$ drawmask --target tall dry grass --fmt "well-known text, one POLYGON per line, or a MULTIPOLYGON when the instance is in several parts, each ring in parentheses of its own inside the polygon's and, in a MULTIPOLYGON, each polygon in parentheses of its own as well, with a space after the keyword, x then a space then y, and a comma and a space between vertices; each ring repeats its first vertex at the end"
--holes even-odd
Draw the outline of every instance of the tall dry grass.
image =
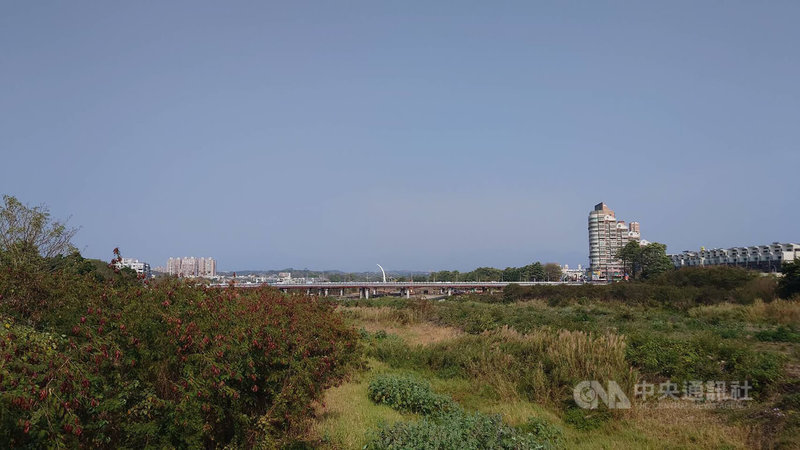
POLYGON ((401 341, 389 339, 379 342, 370 350, 374 356, 396 367, 434 371, 440 377, 458 377, 477 380, 490 387, 503 400, 526 399, 544 403, 554 403, 570 398, 572 390, 577 383, 584 380, 615 381, 626 390, 633 389, 637 374, 625 360, 625 340, 623 336, 612 333, 596 335, 580 331, 554 330, 542 327, 526 334, 505 327, 477 335, 464 335, 458 338, 428 345, 410 346, 401 341))
POLYGON ((624 358, 626 345, 624 336, 610 332, 597 335, 579 331, 560 330, 556 331, 546 328, 537 329, 525 334, 520 333, 508 327, 504 327, 495 333, 486 333, 487 338, 499 343, 498 347, 513 358, 524 367, 528 367, 528 374, 523 374, 523 390, 532 393, 535 400, 542 401, 550 401, 563 399, 565 393, 570 393, 576 382, 586 380, 597 380, 604 384, 611 379, 627 390, 631 389, 635 383, 637 375, 624 358))
POLYGON ((346 307, 340 309, 345 316, 354 320, 359 327, 363 327, 367 331, 372 333, 379 331, 398 336, 411 345, 434 343, 454 339, 465 334, 462 330, 453 327, 438 325, 427 320, 427 313, 418 309, 400 309, 389 307, 346 307))
POLYGON ((339 310, 346 316, 359 320, 397 326, 398 325, 406 325, 420 322, 432 319, 434 315, 434 307, 429 301, 418 299, 409 302, 406 307, 400 308, 388 306, 358 306, 340 307, 339 310))
POLYGON ((696 307, 689 310, 689 315, 695 318, 707 320, 717 319, 726 320, 732 320, 757 323, 762 322, 773 323, 785 325, 800 325, 800 302, 789 300, 775 300, 767 303, 759 299, 748 305, 725 303, 696 307))

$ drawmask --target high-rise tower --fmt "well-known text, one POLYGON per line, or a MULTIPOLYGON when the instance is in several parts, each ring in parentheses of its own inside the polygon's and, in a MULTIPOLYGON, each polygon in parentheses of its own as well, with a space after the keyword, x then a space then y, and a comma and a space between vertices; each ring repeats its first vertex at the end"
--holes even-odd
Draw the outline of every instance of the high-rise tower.
POLYGON ((632 222, 627 226, 624 221, 616 220, 615 213, 605 203, 598 203, 590 213, 588 222, 590 259, 590 271, 592 280, 611 280, 625 277, 623 263, 615 257, 618 251, 631 241, 641 241, 640 226, 638 222, 632 222))

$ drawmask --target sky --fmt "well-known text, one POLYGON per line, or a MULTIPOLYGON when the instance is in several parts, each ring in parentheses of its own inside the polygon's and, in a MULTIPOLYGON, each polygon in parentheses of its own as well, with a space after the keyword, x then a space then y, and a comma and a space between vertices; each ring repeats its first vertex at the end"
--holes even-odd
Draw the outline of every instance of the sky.
POLYGON ((674 1, 663 2, 425 1, 367 1, 340 2, 196 1, 134 2, 80 1, 0 2, 0 191, 30 204, 47 204, 53 215, 81 228, 74 241, 84 256, 109 260, 113 248, 158 267, 171 256, 213 256, 220 270, 299 268, 357 271, 388 270, 470 270, 479 266, 519 266, 536 261, 588 265, 587 215, 596 203, 605 202, 625 221, 639 220, 644 239, 665 243, 669 251, 800 241, 800 2, 674 1))

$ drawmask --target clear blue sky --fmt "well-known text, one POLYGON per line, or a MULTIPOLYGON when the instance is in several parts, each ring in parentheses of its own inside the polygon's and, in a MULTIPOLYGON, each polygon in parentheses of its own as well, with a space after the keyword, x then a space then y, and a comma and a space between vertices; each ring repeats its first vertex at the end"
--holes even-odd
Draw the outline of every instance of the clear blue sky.
POLYGON ((644 238, 668 244, 668 251, 800 240, 800 2, 668 1, 646 2, 399 2, 199 2, 11 1, 0 4, 0 191, 30 203, 47 203, 55 215, 82 227, 75 241, 87 256, 108 259, 116 245, 127 255, 161 266, 169 256, 214 256, 223 270, 293 267, 374 271, 376 261, 388 269, 471 269, 477 266, 518 266, 537 260, 588 264, 587 214, 595 203, 605 201, 623 220, 640 220, 644 238))

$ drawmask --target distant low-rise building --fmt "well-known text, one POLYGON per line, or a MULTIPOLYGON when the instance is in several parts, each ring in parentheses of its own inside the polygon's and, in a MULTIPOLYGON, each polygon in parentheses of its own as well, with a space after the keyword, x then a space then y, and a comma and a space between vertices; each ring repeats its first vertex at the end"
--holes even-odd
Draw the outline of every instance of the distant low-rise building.
POLYGON ((583 269, 581 264, 578 264, 577 269, 570 269, 569 265, 565 264, 562 268, 562 276, 563 280, 568 281, 581 281, 585 279, 585 269, 583 269))
POLYGON ((766 272, 778 272, 784 262, 790 262, 800 258, 800 244, 792 243, 783 243, 773 242, 772 244, 743 247, 720 248, 708 249, 702 248, 698 251, 685 251, 679 254, 668 255, 677 268, 685 267, 712 266, 718 265, 735 266, 766 272))
POLYGON ((150 265, 148 263, 139 261, 139 260, 131 258, 123 258, 115 264, 117 268, 121 268, 125 267, 136 271, 137 275, 145 278, 149 278, 152 276, 151 269, 150 265))

